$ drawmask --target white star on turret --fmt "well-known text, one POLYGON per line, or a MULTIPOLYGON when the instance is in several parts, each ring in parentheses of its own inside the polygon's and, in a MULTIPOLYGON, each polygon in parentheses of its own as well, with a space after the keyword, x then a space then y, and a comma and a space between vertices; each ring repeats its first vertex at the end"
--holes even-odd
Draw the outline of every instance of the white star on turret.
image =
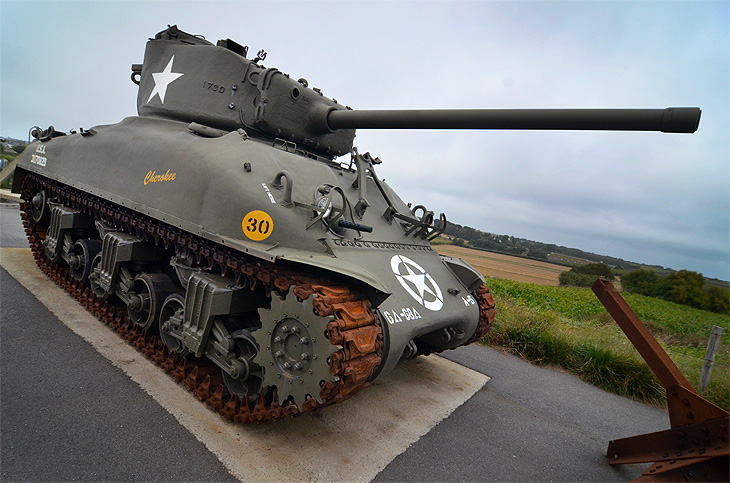
POLYGON ((164 105, 164 99, 168 85, 183 75, 183 73, 172 73, 172 67, 174 59, 174 55, 173 55, 162 73, 152 73, 153 78, 156 86, 153 89, 147 102, 149 103, 155 95, 159 95, 161 101, 164 105))

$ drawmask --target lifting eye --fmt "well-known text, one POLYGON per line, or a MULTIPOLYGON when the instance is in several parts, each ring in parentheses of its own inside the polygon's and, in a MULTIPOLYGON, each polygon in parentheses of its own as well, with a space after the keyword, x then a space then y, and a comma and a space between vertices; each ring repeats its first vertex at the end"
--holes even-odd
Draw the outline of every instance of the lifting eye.
POLYGON ((329 197, 326 196, 319 199, 317 203, 317 207, 324 211, 322 212, 321 218, 325 219, 331 214, 332 210, 332 202, 329 197))

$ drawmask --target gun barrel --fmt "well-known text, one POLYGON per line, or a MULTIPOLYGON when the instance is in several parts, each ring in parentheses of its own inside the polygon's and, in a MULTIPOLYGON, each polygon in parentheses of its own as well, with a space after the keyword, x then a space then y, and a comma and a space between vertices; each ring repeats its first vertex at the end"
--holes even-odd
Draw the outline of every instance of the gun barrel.
POLYGON ((630 131, 659 131, 667 133, 694 133, 698 128, 701 112, 698 107, 672 107, 663 109, 443 109, 421 110, 330 110, 325 121, 332 131, 339 129, 508 129, 531 130, 607 130, 630 131))

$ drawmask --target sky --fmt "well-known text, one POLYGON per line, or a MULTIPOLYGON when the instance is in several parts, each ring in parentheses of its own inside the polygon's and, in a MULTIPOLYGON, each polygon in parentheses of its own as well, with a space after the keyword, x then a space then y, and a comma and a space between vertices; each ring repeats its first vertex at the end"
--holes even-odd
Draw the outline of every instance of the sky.
POLYGON ((27 139, 29 127, 53 125, 61 131, 117 122, 136 113, 136 86, 130 81, 130 64, 142 62, 146 40, 170 24, 213 41, 228 37, 256 52, 263 48, 269 54, 263 63, 307 81, 353 109, 426 108, 701 107, 702 115, 698 132, 692 135, 645 132, 470 131, 358 130, 354 145, 384 161, 377 170, 405 201, 424 205, 452 221, 488 232, 562 245, 642 263, 696 271, 713 278, 730 280, 730 1, 394 1, 196 2, 174 1, 138 2, 0 1, 0 135, 27 139))

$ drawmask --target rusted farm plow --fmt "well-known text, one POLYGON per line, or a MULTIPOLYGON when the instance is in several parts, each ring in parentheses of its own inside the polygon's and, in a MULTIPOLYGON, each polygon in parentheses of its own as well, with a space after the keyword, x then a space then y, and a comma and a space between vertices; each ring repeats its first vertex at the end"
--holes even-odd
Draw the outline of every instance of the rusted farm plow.
POLYGON ((729 481, 730 449, 728 442, 729 413, 698 395, 692 386, 610 282, 598 279, 592 288, 594 292, 666 389, 668 410, 671 429, 610 441, 608 447, 607 456, 611 465, 654 462, 644 473, 633 481, 729 481))

